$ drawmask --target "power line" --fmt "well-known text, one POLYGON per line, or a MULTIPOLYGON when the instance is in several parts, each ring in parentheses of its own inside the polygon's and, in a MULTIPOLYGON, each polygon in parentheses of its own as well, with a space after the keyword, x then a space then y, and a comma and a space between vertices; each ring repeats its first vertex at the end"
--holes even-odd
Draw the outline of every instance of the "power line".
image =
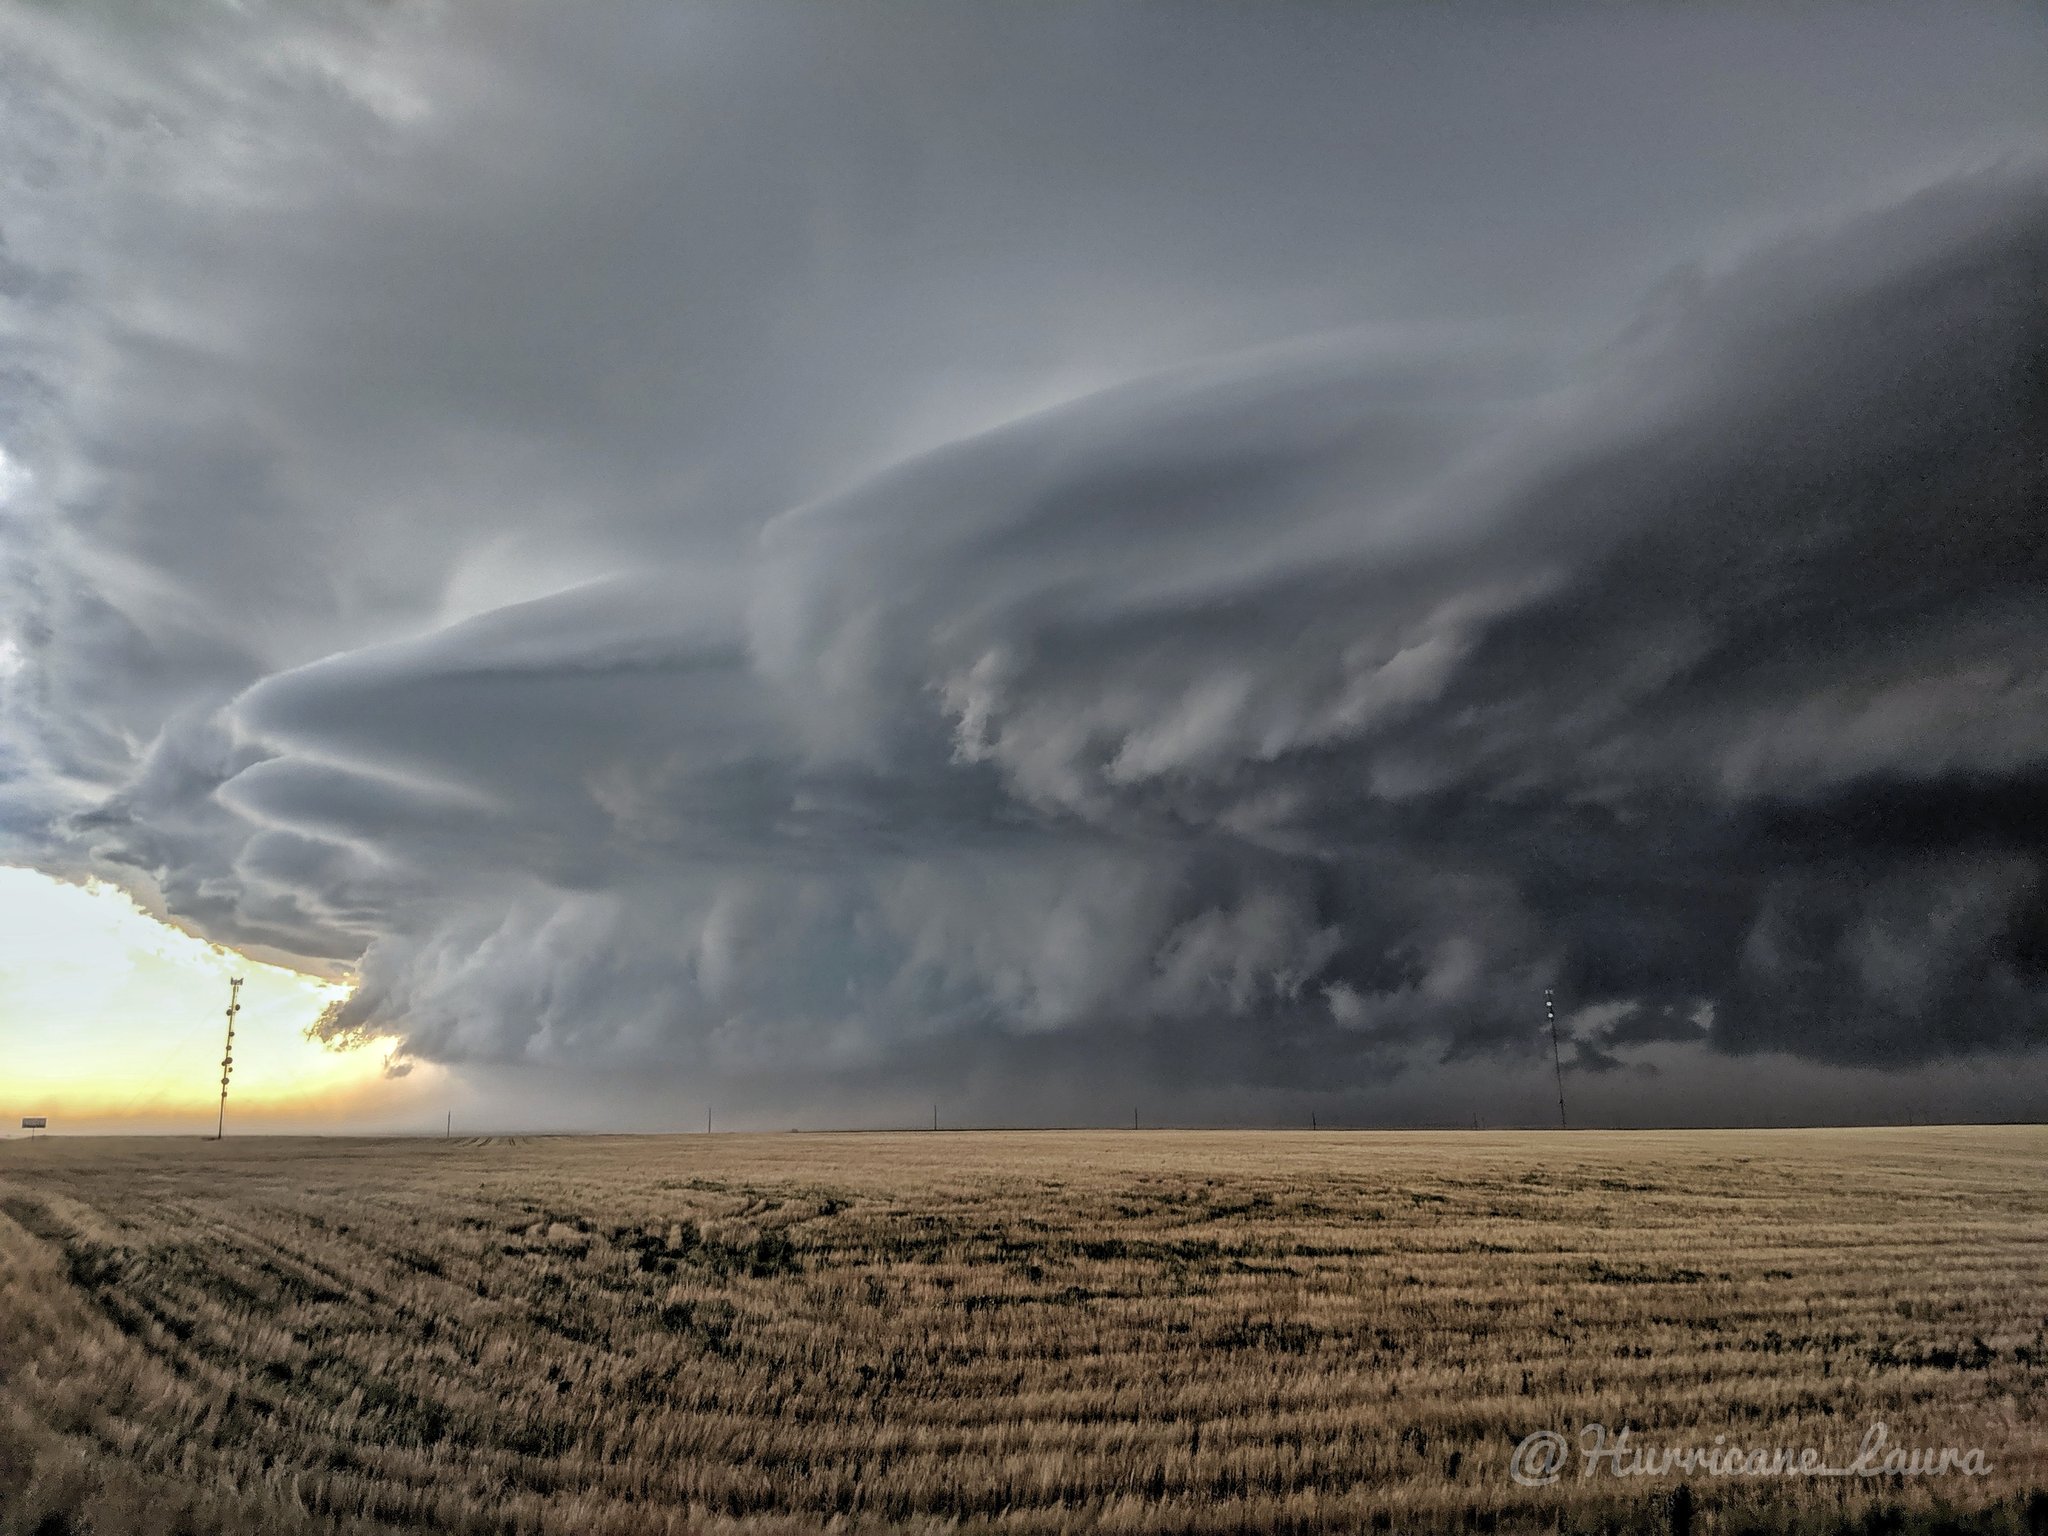
POLYGON ((1561 1063, 1561 1054, 1552 989, 1545 988, 1546 1012, 1553 1049, 1553 1058, 1557 1084, 1561 1129, 1568 1129, 1561 1063))

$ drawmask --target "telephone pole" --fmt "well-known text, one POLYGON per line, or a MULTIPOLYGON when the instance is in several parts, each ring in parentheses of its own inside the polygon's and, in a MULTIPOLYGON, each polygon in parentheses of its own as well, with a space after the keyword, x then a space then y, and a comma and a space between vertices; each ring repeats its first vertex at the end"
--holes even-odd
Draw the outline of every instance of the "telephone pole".
POLYGON ((1545 993, 1546 1012, 1553 1049, 1554 1070, 1556 1075, 1561 1129, 1568 1129, 1561 1064, 1561 1054, 1552 989, 1546 988, 1545 993))
POLYGON ((224 1116, 232 1065, 232 1047, 235 1030, 235 1022, 239 1009, 239 991, 244 981, 240 978, 230 978, 230 1001, 226 1010, 226 1033, 222 1063, 221 1090, 217 1120, 216 1140, 224 1139, 224 1116))

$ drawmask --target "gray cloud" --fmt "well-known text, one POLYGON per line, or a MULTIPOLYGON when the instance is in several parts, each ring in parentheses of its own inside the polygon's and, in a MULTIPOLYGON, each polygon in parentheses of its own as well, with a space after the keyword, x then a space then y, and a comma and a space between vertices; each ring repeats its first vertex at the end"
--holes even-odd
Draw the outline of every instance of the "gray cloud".
POLYGON ((87 218, 73 179, 103 161, 120 194, 87 259, 32 241, 5 271, 18 371, 2 443, 27 474, 0 529, 9 617, 0 811, 14 858, 122 878, 207 936, 359 979, 329 1034, 398 1033, 409 1057, 499 1069, 674 1073, 768 1101, 870 1103, 930 1082, 1043 1117, 1090 1078, 1181 1104, 1526 1070, 1546 985, 1568 998, 1578 1071, 1771 1052, 1825 1069, 1998 1059, 2048 1044, 2048 853, 2032 812, 2048 782, 2047 179, 2037 159, 2043 60, 1988 16, 1933 41, 1904 12, 1784 23, 1672 13, 1492 29, 1386 13, 1279 23, 1207 11, 1169 45, 1132 11, 942 14, 913 36, 878 12, 761 9, 565 24, 534 10, 479 30, 386 12, 250 31, 17 18, 24 103, 8 129, 52 166, 0 202, 36 229, 87 218), (1929 104, 1917 139, 1858 93, 1878 77, 1929 104), (1700 48, 1762 69, 1740 114, 1723 101, 1700 48), (1187 94, 1226 55, 1225 90, 1187 94), (190 62, 139 73, 137 49, 190 62))

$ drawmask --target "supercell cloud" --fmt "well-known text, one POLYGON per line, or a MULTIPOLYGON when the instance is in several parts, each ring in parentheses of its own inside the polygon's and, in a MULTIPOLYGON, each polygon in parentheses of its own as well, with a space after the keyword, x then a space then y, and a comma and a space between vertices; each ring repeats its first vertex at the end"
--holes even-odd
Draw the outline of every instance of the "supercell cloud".
POLYGON ((1545 987, 1564 1001, 1579 1080, 1767 1055, 1805 1073, 2039 1061, 2048 1029, 2048 60, 2037 19, 1996 11, 1937 32, 1903 11, 1763 17, 1602 11, 1486 31, 1419 14, 1020 12, 625 9, 589 28, 517 8, 488 17, 374 10, 330 26, 202 12, 9 19, 0 292, 4 300, 0 853, 62 874, 118 879, 202 935, 359 981, 324 1032, 400 1035, 411 1055, 481 1072, 626 1072, 772 1102, 851 1105, 940 1090, 1054 1119, 1105 1083, 1187 1106, 1324 1094, 1460 1069, 1529 1082, 1545 987), (1755 72, 1740 104, 1715 83, 1736 59, 1755 72))

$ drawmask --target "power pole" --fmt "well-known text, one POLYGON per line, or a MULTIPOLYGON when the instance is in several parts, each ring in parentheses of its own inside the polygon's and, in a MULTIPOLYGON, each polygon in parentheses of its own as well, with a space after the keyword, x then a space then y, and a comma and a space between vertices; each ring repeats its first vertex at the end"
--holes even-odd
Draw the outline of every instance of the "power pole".
POLYGON ((241 978, 231 978, 230 1002, 226 1010, 226 1034, 222 1064, 221 1091, 217 1121, 216 1141, 224 1138, 224 1116, 232 1064, 232 1046, 235 1030, 235 1020, 239 1010, 239 991, 244 982, 241 978))
POLYGON ((1557 1084, 1561 1129, 1568 1129, 1561 1064, 1561 1054, 1552 989, 1546 988, 1545 993, 1546 1012, 1553 1048, 1553 1058, 1557 1084))

